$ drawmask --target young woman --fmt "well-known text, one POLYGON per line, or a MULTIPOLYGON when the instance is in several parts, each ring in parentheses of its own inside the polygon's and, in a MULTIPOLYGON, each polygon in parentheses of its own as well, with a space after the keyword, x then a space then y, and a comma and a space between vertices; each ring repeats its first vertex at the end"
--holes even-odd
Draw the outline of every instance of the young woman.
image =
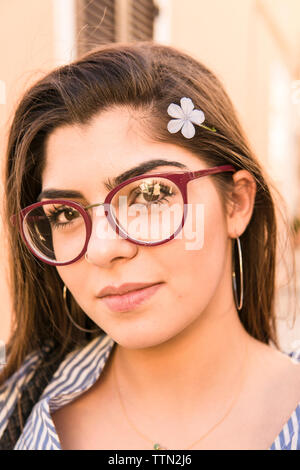
POLYGON ((26 92, 17 109, 10 130, 6 160, 4 220, 8 221, 9 251, 11 267, 11 288, 14 310, 13 332, 8 347, 8 363, 2 374, 0 393, 0 443, 19 449, 300 449, 300 354, 296 351, 290 356, 280 351, 277 339, 274 305, 277 231, 274 202, 263 170, 250 148, 231 102, 217 77, 202 64, 179 50, 150 42, 108 44, 92 51, 77 61, 55 69, 26 92), (44 380, 36 380, 40 371, 44 372, 44 380), (33 400, 33 393, 39 383, 39 393, 33 400))

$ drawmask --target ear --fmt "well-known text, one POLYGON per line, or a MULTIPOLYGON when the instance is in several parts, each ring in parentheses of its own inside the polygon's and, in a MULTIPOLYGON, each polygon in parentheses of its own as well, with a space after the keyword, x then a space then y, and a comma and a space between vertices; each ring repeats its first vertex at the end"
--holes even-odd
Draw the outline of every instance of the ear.
POLYGON ((246 170, 239 170, 233 174, 233 188, 231 192, 230 202, 227 207, 227 224, 229 237, 234 238, 241 235, 245 230, 251 218, 253 211, 256 192, 256 184, 253 176, 246 170))

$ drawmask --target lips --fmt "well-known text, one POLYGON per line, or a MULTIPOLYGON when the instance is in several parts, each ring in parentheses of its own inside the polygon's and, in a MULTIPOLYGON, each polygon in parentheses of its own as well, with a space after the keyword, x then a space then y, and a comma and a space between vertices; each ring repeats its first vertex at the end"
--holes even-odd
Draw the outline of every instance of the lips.
POLYGON ((144 288, 137 289, 126 293, 122 295, 108 295, 101 297, 101 301, 112 311, 117 312, 127 312, 135 310, 139 305, 143 303, 154 295, 156 291, 160 289, 163 283, 157 283, 159 284, 144 285, 144 288))
POLYGON ((107 286, 100 291, 97 295, 97 297, 101 298, 112 295, 123 295, 129 292, 138 290, 150 287, 151 286, 158 284, 159 283, 125 283, 118 287, 111 286, 107 286))

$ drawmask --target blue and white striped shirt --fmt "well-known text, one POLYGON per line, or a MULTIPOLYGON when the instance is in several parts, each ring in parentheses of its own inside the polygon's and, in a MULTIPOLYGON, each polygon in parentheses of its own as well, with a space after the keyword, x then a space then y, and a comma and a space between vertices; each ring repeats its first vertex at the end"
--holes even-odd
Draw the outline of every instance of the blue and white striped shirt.
MULTIPOLYGON (((42 394, 39 400, 34 406, 21 434, 14 448, 16 450, 62 450, 58 435, 51 417, 51 413, 70 402, 87 390, 97 381, 115 343, 111 337, 104 333, 84 346, 76 349, 69 353, 62 362, 42 394)), ((34 352, 26 357, 20 369, 13 374, 0 388, 0 439, 4 431, 17 400, 18 393, 30 380, 34 372, 34 367, 38 360, 38 353, 34 352)), ((268 450, 300 450, 300 402, 268 450)), ((300 349, 290 354, 293 361, 300 362, 300 349)))

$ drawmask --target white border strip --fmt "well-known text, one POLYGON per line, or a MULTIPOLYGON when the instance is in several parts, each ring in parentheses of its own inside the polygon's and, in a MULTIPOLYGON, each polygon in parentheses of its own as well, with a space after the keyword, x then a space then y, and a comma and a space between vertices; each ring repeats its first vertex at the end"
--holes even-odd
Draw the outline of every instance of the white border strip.
POLYGON ((53 0, 54 40, 54 56, 55 62, 59 65, 66 64, 77 58, 76 36, 76 9, 75 0, 53 0))
POLYGON ((171 44, 171 40, 172 10, 172 4, 171 0, 155 0, 156 5, 159 9, 159 13, 154 22, 154 41, 164 44, 169 45, 171 44))

